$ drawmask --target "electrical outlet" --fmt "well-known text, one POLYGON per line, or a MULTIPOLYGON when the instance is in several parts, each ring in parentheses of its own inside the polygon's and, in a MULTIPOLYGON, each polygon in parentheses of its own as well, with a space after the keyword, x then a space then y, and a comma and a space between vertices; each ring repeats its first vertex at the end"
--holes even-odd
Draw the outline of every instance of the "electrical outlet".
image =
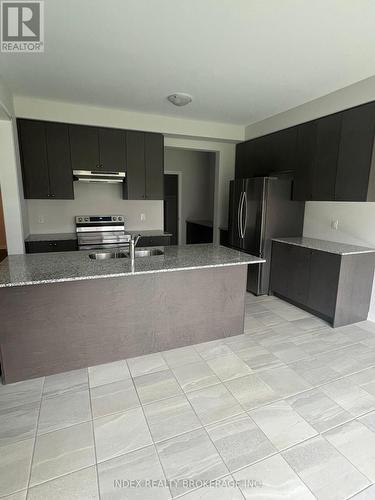
POLYGON ((140 215, 140 219, 142 222, 146 221, 146 215, 145 213, 141 213, 140 215))
POLYGON ((43 224, 45 223, 45 217, 41 215, 38 217, 38 223, 43 224))
POLYGON ((337 220, 332 220, 331 223, 331 228, 334 230, 338 230, 339 225, 339 221, 336 219, 337 220))

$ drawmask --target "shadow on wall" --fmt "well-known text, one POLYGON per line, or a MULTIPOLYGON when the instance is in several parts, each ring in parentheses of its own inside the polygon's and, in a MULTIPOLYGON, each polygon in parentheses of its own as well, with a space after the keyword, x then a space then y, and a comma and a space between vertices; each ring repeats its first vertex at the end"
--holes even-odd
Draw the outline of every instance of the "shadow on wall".
POLYGON ((4 259, 7 255, 7 249, 6 238, 5 229, 4 218, 2 200, 1 193, 1 189, 0 192, 0 261, 4 259))

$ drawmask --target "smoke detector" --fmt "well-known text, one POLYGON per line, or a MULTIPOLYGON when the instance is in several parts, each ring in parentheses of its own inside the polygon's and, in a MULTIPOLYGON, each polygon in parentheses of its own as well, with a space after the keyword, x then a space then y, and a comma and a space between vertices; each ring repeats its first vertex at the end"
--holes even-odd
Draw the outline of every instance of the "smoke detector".
POLYGON ((173 104, 177 106, 184 106, 192 102, 192 96, 186 93, 183 93, 177 92, 168 96, 167 99, 173 104))

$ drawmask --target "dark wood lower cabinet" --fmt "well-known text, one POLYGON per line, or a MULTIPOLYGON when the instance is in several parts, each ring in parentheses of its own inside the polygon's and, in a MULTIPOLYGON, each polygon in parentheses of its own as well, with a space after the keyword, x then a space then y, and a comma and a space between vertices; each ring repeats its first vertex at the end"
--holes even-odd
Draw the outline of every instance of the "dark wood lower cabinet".
POLYGON ((163 235, 159 236, 142 236, 139 241, 137 245, 139 247, 144 247, 163 246, 168 246, 172 243, 170 242, 171 238, 169 235, 163 235))
POLYGON ((213 243, 213 227, 203 223, 201 224, 198 222, 186 221, 186 244, 194 244, 213 243))
POLYGON ((324 319, 336 327, 359 322, 367 319, 371 297, 375 260, 375 253, 365 253, 342 255, 310 249, 285 243, 273 242, 272 251, 270 292, 324 319))
POLYGON ((321 312, 325 316, 329 318, 334 318, 337 298, 341 264, 342 257, 340 255, 317 251, 309 251, 310 255, 309 270, 309 291, 307 299, 307 306, 313 310, 321 312))
POLYGON ((52 241, 26 241, 25 243, 26 253, 35 253, 58 252, 74 251, 78 250, 77 240, 54 240, 52 241))

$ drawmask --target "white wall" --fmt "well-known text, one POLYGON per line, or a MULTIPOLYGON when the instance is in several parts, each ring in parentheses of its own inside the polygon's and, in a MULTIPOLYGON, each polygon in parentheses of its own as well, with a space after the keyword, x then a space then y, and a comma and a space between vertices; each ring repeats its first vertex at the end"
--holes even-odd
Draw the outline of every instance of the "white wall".
POLYGON ((244 140, 244 127, 239 125, 226 124, 215 122, 211 122, 144 113, 111 108, 98 107, 73 103, 54 101, 50 100, 15 96, 14 101, 16 116, 22 117, 73 123, 96 125, 111 127, 156 132, 170 135, 206 138, 211 140, 240 141, 244 140))
POLYGON ((351 107, 375 100, 375 76, 374 76, 361 81, 294 108, 261 121, 248 125, 245 130, 245 139, 251 139, 275 131, 292 126, 351 107))
POLYGON ((127 229, 135 230, 163 229, 163 201, 122 200, 122 184, 102 184, 74 182, 75 200, 27 200, 30 234, 40 233, 75 232, 74 215, 90 215, 113 214, 124 215, 127 220, 127 229), (146 215, 146 220, 141 222, 141 213, 146 215), (40 217, 44 217, 44 223, 39 222, 40 217))
POLYGON ((210 172, 215 169, 211 159, 214 153, 189 150, 165 148, 165 172, 177 172, 181 173, 182 196, 181 197, 180 244, 186 244, 186 219, 200 219, 213 220, 214 196, 214 175, 210 172))
MULTIPOLYGON (((304 225, 304 235, 316 238, 375 247, 375 203, 308 202, 306 206, 304 225), (339 227, 337 231, 331 229, 331 221, 339 219, 339 227)), ((252 138, 304 122, 354 106, 375 100, 375 76, 367 79, 285 112, 246 127, 246 138, 252 138)), ((373 291, 370 309, 369 318, 375 321, 375 285, 373 291)))

